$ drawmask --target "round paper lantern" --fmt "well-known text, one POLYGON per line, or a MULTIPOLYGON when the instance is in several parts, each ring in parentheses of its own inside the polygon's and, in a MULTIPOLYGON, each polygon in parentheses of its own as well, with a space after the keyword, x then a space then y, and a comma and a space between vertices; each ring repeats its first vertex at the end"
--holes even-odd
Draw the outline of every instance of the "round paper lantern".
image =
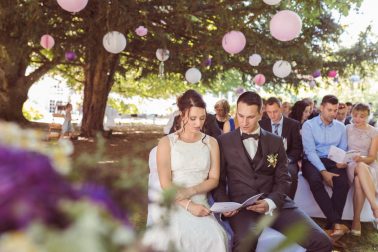
POLYGON ((361 81, 360 80, 360 76, 356 75, 352 75, 350 78, 350 81, 354 83, 361 81))
POLYGON ((291 72, 291 66, 289 62, 281 60, 278 61, 277 60, 273 66, 273 71, 274 75, 280 78, 284 78, 288 76, 291 72))
POLYGON ((55 43, 54 38, 50 35, 46 34, 42 36, 40 40, 40 44, 43 48, 47 49, 51 49, 54 45, 55 43))
POLYGON ((280 3, 282 1, 280 0, 263 0, 263 2, 269 5, 276 5, 280 3))
POLYGON ((316 86, 316 82, 313 80, 312 79, 309 83, 309 86, 312 88, 316 86))
POLYGON ((260 55, 258 54, 254 54, 250 56, 249 59, 249 64, 253 66, 258 66, 260 63, 262 59, 260 55))
POLYGON ((261 86, 265 83, 266 79, 264 75, 262 74, 258 74, 253 78, 253 82, 257 85, 261 86))
POLYGON ((336 70, 332 70, 328 72, 328 77, 333 78, 335 78, 337 75, 337 71, 336 70))
POLYGON ((242 87, 237 87, 239 88, 236 88, 235 92, 237 96, 238 94, 238 96, 245 92, 245 89, 242 87))
POLYGON ((103 38, 103 45, 106 50, 111 53, 115 54, 119 53, 125 49, 127 41, 126 40, 125 36, 121 33, 117 31, 110 31, 112 32, 108 32, 103 38))
POLYGON ((270 22, 270 31, 272 36, 278 40, 283 41, 289 41, 299 36, 302 26, 302 22, 300 18, 297 13, 294 12, 289 10, 283 10, 274 15, 270 22))
POLYGON ((88 2, 88 0, 57 0, 58 3, 61 8, 69 12, 78 12, 85 8, 88 2))
POLYGON ((317 78, 321 76, 321 71, 318 69, 314 71, 312 75, 314 78, 317 78))
POLYGON ((146 35, 148 31, 148 29, 143 26, 139 26, 135 31, 138 36, 142 36, 141 37, 146 35))
POLYGON ((170 54, 169 51, 170 50, 164 49, 159 48, 158 50, 157 48, 156 55, 157 59, 160 61, 166 61, 169 57, 170 54))
POLYGON ((236 54, 242 51, 244 48, 246 44, 246 39, 243 33, 239 31, 233 31, 226 33, 223 37, 222 41, 222 45, 225 51, 231 54, 231 55, 236 54))
POLYGON ((68 61, 74 61, 76 59, 76 55, 75 52, 71 51, 67 51, 66 53, 65 51, 65 59, 68 61))
POLYGON ((198 69, 193 67, 188 69, 185 74, 185 78, 188 82, 193 84, 199 82, 201 79, 202 75, 201 73, 198 69))

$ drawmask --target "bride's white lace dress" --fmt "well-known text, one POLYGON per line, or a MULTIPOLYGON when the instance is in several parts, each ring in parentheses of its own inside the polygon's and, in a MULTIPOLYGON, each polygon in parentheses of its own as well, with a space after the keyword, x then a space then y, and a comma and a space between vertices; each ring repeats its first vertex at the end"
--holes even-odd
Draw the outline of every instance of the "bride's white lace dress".
MULTIPOLYGON (((176 206, 169 216, 169 226, 160 223, 147 230, 143 240, 143 244, 152 246, 156 251, 166 251, 172 248, 176 251, 216 251, 218 252, 227 251, 227 236, 224 230, 213 215, 202 217, 197 217, 193 215, 180 206, 176 206)), ((210 167, 210 151, 209 136, 203 134, 203 138, 197 142, 189 143, 180 140, 174 132, 168 136, 171 146, 171 158, 172 180, 175 184, 186 187, 197 185, 207 179, 210 167)), ((193 202, 209 207, 206 194, 192 196, 193 202)))

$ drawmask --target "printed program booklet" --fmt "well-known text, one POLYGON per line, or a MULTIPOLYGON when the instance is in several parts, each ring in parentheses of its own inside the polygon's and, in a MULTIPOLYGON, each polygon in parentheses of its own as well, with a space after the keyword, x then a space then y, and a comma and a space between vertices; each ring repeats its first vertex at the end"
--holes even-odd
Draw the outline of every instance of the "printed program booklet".
POLYGON ((360 152, 356 150, 345 151, 335 146, 331 146, 328 154, 328 158, 332 160, 337 163, 348 163, 352 162, 354 157, 360 155, 360 152))
POLYGON ((264 193, 260 193, 249 198, 242 203, 232 202, 216 202, 211 206, 210 210, 213 212, 217 213, 221 213, 228 212, 240 209, 241 208, 249 206, 255 203, 263 194, 264 193))

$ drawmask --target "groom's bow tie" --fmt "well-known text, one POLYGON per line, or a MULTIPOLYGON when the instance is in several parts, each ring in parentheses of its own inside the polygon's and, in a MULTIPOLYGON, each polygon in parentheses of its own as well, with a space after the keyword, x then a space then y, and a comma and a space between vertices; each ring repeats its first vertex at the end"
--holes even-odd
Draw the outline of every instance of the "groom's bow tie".
POLYGON ((250 134, 242 133, 241 137, 242 141, 249 138, 254 138, 255 140, 259 140, 259 134, 250 134))

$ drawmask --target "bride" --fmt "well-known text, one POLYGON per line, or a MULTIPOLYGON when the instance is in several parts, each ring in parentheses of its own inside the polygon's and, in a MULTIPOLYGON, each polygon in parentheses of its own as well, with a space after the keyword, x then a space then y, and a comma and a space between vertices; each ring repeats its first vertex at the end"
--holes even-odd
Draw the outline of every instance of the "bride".
POLYGON ((168 218, 170 223, 165 229, 158 225, 154 226, 146 232, 143 243, 157 251, 163 251, 170 250, 172 245, 176 251, 226 251, 227 245, 227 235, 210 211, 207 199, 207 193, 218 186, 219 174, 219 149, 216 139, 201 132, 206 118, 206 105, 200 94, 193 90, 187 90, 178 100, 177 104, 180 111, 181 121, 181 130, 164 137, 159 141, 157 152, 157 165, 160 182, 162 189, 170 189, 174 184, 181 188, 177 193, 175 203, 177 207, 168 218))

